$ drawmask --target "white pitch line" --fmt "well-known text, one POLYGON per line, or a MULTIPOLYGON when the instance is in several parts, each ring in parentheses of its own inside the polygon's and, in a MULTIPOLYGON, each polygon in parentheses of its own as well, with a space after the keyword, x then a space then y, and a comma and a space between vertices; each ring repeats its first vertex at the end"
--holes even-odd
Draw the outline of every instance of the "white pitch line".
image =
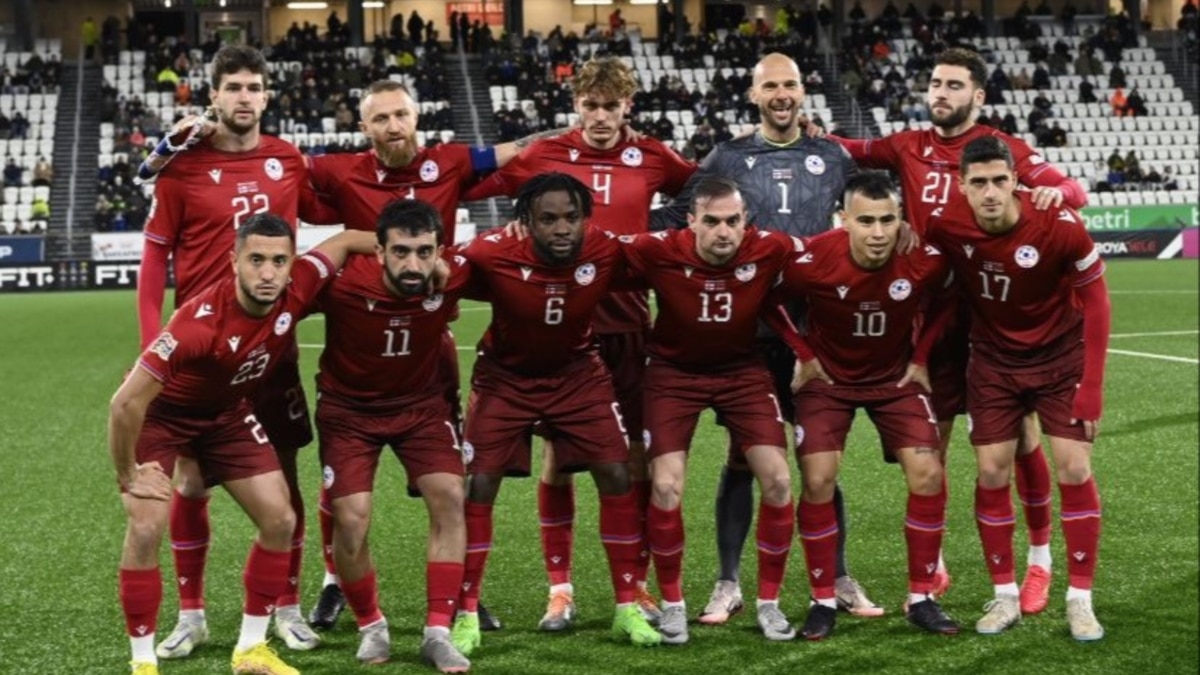
POLYGON ((1125 338, 1148 337, 1171 336, 1194 335, 1200 334, 1200 330, 1183 330, 1179 331, 1172 331, 1150 332, 1132 333, 1110 334, 1109 338, 1125 338))
POLYGON ((1198 294, 1199 290, 1182 289, 1138 290, 1110 290, 1107 292, 1111 295, 1143 295, 1166 294, 1198 294))
POLYGON ((1199 364, 1200 360, 1194 358, 1173 356, 1140 352, 1112 349, 1107 349, 1108 353, 1122 355, 1153 359, 1192 364, 1199 364))

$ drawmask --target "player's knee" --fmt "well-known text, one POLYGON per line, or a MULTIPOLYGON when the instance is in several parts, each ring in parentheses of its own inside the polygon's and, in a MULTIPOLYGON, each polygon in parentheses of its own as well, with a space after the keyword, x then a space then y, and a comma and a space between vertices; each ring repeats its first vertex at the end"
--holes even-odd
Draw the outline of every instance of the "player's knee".
POLYGON ((360 541, 365 539, 370 520, 370 512, 368 507, 362 507, 352 504, 339 504, 335 502, 334 511, 334 526, 339 540, 349 541, 360 541))
POLYGON ((804 499, 812 503, 824 503, 832 500, 837 483, 836 474, 832 472, 816 471, 809 470, 803 474, 802 481, 804 499))
POLYGON ((929 456, 931 460, 912 467, 907 472, 907 479, 909 490, 914 493, 922 495, 936 495, 942 488, 943 467, 934 454, 929 456))
POLYGON ((652 479, 652 502, 661 508, 670 509, 677 507, 681 501, 682 483, 673 476, 657 475, 652 479))
POLYGON ((127 525, 126 546, 135 557, 140 559, 146 557, 155 558, 159 547, 166 531, 167 521, 148 515, 139 515, 129 519, 127 525))
POLYGON ((760 478, 760 487, 763 501, 775 506, 782 506, 791 501, 791 484, 789 472, 786 464, 779 468, 774 468, 760 478))
POLYGON ((490 504, 494 503, 499 491, 502 479, 501 475, 473 474, 469 478, 467 493, 467 500, 480 504, 490 504))
POLYGON ((1059 483, 1071 485, 1077 485, 1085 482, 1091 477, 1090 458, 1086 453, 1081 452, 1072 454, 1064 458, 1056 458, 1055 464, 1056 472, 1056 477, 1059 483))
POLYGON ((592 465, 590 469, 599 492, 605 495, 621 495, 629 491, 631 487, 628 468, 624 463, 605 463, 592 465))
POLYGON ((286 549, 290 547, 296 523, 296 517, 290 505, 284 504, 274 508, 259 518, 258 526, 260 538, 268 548, 281 549, 286 549))

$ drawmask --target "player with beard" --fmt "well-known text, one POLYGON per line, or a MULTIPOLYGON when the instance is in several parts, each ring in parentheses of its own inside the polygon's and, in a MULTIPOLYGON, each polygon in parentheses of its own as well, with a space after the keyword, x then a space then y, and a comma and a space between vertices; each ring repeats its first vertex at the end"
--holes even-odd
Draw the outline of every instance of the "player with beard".
MULTIPOLYGON (((293 145, 259 133, 259 121, 268 100, 265 85, 266 63, 260 52, 250 47, 228 46, 218 52, 212 64, 214 131, 159 174, 145 232, 145 242, 137 289, 141 343, 147 347, 159 332, 169 258, 174 262, 176 308, 228 274, 225 256, 233 248, 236 230, 249 216, 270 211, 295 228, 302 203, 311 203, 303 158, 293 145)), ((298 349, 293 342, 289 353, 259 389, 254 409, 276 451, 289 487, 296 521, 288 588, 275 604, 276 632, 291 649, 313 649, 320 640, 300 616, 298 587, 304 540, 304 505, 296 478, 296 452, 313 440, 307 405, 299 376, 298 349)), ((209 637, 204 609, 204 571, 209 541, 208 494, 197 463, 184 455, 175 465, 176 492, 171 505, 170 534, 180 597, 179 621, 174 631, 158 646, 157 654, 164 659, 184 657, 209 637)))
MULTIPOLYGON (((991 135, 1002 139, 1011 149, 1017 181, 1032 191, 1033 203, 1042 210, 1067 206, 1081 209, 1088 199, 1082 187, 1059 171, 1023 141, 975 121, 977 113, 984 101, 987 66, 977 52, 951 47, 937 56, 927 94, 933 129, 903 131, 877 139, 861 140, 837 139, 861 165, 892 170, 900 175, 906 219, 922 235, 932 212, 962 198, 956 187, 959 158, 965 146, 975 139, 991 135)), ((1027 575, 1021 587, 1021 604, 1023 613, 1038 613, 1046 607, 1051 579, 1051 481, 1048 463, 1042 449, 1037 418, 1031 413, 1025 420, 1015 467, 1018 493, 1023 506, 1030 540, 1027 575)), ((944 462, 956 416, 965 413, 969 318, 964 308, 933 353, 930 374, 944 462)), ((950 579, 943 560, 939 559, 937 595, 949 589, 950 579)))
MULTIPOLYGON (((750 98, 759 108, 761 122, 755 134, 718 144, 680 194, 669 204, 651 213, 652 229, 680 228, 686 221, 694 186, 707 177, 723 177, 736 181, 748 213, 748 221, 762 229, 804 238, 830 229, 848 178, 854 175, 857 168, 847 153, 830 140, 807 136, 800 117, 805 94, 798 65, 791 58, 779 53, 766 55, 755 65, 750 98)), ((739 580, 741 556, 753 519, 753 477, 742 451, 742 442, 731 435, 728 461, 722 472, 716 503, 716 523, 719 572, 710 600, 699 617, 702 624, 722 624, 744 607, 739 580)), ((839 526, 836 593, 841 608, 861 616, 880 616, 884 611, 869 600, 859 583, 849 575, 845 559, 846 516, 840 486, 834 496, 839 526)), ((790 384, 796 359, 790 348, 774 334, 760 326, 759 346, 768 363, 785 419, 793 420, 790 384)), ((802 306, 792 306, 790 314, 799 324, 802 318, 802 306)))
MULTIPOLYGON (((109 446, 128 522, 120 563, 119 592, 132 652, 131 666, 135 675, 158 675, 154 638, 163 593, 158 551, 171 515, 172 488, 169 473, 185 454, 202 468, 204 482, 222 484, 258 529, 243 574, 245 597, 241 630, 231 660, 232 672, 265 675, 299 675, 268 646, 266 636, 272 609, 288 589, 296 519, 279 458, 252 405, 258 389, 271 381, 273 371, 287 361, 295 347, 296 319, 306 313, 350 253, 372 251, 372 237, 351 231, 337 235, 296 261, 293 223, 271 213, 250 215, 236 230, 234 248, 223 255, 225 270, 219 279, 184 303, 149 345, 114 396, 109 413, 109 446)), ((237 71, 218 78, 227 93, 228 77, 240 78, 237 71)), ((226 51, 217 63, 228 64, 234 58, 226 51)))
POLYGON ((358 624, 362 640, 356 657, 364 664, 384 663, 391 657, 388 624, 380 610, 375 571, 367 542, 375 474, 383 446, 390 445, 405 468, 411 490, 423 497, 431 521, 426 566, 427 609, 421 653, 424 659, 444 672, 464 672, 471 664, 451 645, 449 631, 463 573, 465 530, 463 518, 463 461, 450 404, 445 398, 438 360, 446 328, 470 277, 452 258, 449 284, 442 292, 432 293, 429 282, 442 253, 442 227, 436 209, 420 200, 397 199, 385 206, 378 218, 376 255, 352 257, 336 280, 318 297, 318 310, 325 314, 325 341, 317 381, 319 391, 316 418, 323 469, 323 486, 331 501, 334 524, 334 555, 341 585, 358 624))
POLYGON ((498 231, 480 236, 457 252, 469 261, 473 282, 486 289, 493 311, 490 325, 479 343, 464 434, 470 479, 466 505, 467 551, 462 596, 452 639, 461 652, 468 654, 480 645, 477 605, 492 536, 493 507, 504 476, 529 476, 531 431, 539 422, 555 441, 555 457, 561 471, 590 471, 599 493, 599 528, 617 604, 612 627, 614 636, 640 646, 654 646, 662 640, 637 607, 636 569, 644 543, 639 508, 630 486, 628 445, 610 375, 599 355, 592 325, 594 312, 624 268, 616 238, 588 224, 593 204, 591 190, 575 178, 561 173, 548 173, 529 180, 518 195, 515 211, 532 236, 521 239, 498 231))
MULTIPOLYGON (((526 151, 468 192, 465 199, 480 199, 499 195, 514 196, 528 180, 540 174, 558 171, 574 177, 592 189, 596 219, 609 231, 619 235, 644 233, 648 230, 650 206, 656 193, 677 194, 697 167, 654 138, 629 139, 621 137, 638 85, 633 69, 616 58, 593 58, 582 65, 570 83, 581 126, 558 137, 536 141, 526 151)), ((645 291, 613 293, 602 301, 593 320, 602 356, 612 375, 629 440, 633 489, 644 512, 650 496, 642 421, 642 377, 645 365, 644 349, 650 318, 645 291)), ((537 495, 544 563, 550 582, 548 606, 538 628, 547 631, 567 630, 577 617, 571 580, 575 494, 570 475, 556 472, 551 439, 547 439, 537 495)), ((656 622, 661 614, 654 597, 645 589, 650 554, 644 552, 638 572, 638 605, 650 622, 656 622)))

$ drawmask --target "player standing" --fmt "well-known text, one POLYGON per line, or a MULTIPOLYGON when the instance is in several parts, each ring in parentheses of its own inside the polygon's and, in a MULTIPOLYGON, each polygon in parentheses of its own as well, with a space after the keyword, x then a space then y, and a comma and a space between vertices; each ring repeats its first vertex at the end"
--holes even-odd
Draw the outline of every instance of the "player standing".
MULTIPOLYGON (((718 144, 678 197, 651 215, 654 229, 680 227, 690 208, 691 190, 700 180, 715 176, 736 181, 750 218, 757 228, 803 237, 829 230, 847 179, 856 173, 856 165, 837 144, 827 139, 808 137, 800 119, 805 94, 798 65, 791 58, 777 53, 764 56, 754 67, 750 99, 758 106, 762 122, 755 134, 718 144)), ((738 580, 741 556, 753 517, 753 476, 740 452, 741 441, 731 437, 728 463, 723 467, 716 503, 716 523, 719 569, 712 596, 700 616, 702 624, 722 624, 744 607, 738 580)), ((840 607, 859 616, 880 616, 884 611, 869 600, 859 583, 849 575, 845 560, 846 519, 841 487, 835 489, 834 503, 838 513, 839 531, 836 587, 840 607)), ((785 419, 793 419, 790 387, 795 359, 791 349, 772 332, 760 328, 759 349, 766 358, 785 419)), ((802 307, 794 306, 790 310, 793 320, 802 319, 802 307)))
MULTIPOLYGON (((620 235, 644 233, 648 230, 650 206, 656 193, 677 194, 697 167, 654 138, 627 139, 621 136, 638 86, 633 70, 617 58, 594 58, 585 63, 570 82, 581 126, 561 136, 536 141, 506 166, 469 191, 465 199, 480 199, 498 195, 515 196, 526 182, 538 174, 564 172, 592 188, 594 216, 609 231, 620 235)), ((650 320, 645 292, 614 292, 601 302, 592 321, 603 359, 611 372, 629 440, 634 493, 644 514, 649 497, 642 418, 642 379, 645 363, 645 342, 650 320)), ((544 561, 550 583, 548 608, 538 627, 551 632, 568 629, 576 615, 571 576, 575 507, 574 490, 570 475, 557 472, 549 439, 537 492, 544 561)), ((645 590, 649 558, 648 551, 640 559, 638 574, 638 606, 653 623, 661 614, 653 597, 645 590)))
POLYGON ((762 231, 747 225, 744 204, 733 180, 709 177, 693 186, 689 228, 636 237, 623 248, 633 274, 642 278, 655 291, 659 309, 648 345, 645 412, 653 488, 648 517, 650 544, 663 601, 663 616, 658 626, 665 643, 682 644, 688 641, 687 617, 682 588, 682 563, 685 533, 681 506, 688 453, 700 412, 712 407, 737 439, 762 492, 757 531, 759 564, 757 620, 769 640, 791 640, 796 633, 779 607, 779 593, 790 549, 794 516, 783 419, 770 376, 755 347, 758 318, 776 278, 800 243, 783 233, 762 231))
POLYGON ((555 444, 556 461, 563 472, 590 470, 600 498, 599 526, 617 602, 612 629, 616 636, 640 646, 656 645, 662 640, 638 609, 635 573, 644 542, 638 506, 630 485, 626 436, 610 375, 599 356, 592 329, 592 315, 623 267, 617 239, 587 224, 592 212, 592 192, 578 180, 558 172, 529 179, 517 197, 517 218, 532 234, 523 240, 497 232, 480 237, 459 251, 469 261, 473 280, 486 289, 493 308, 492 321, 479 344, 464 435, 470 480, 466 506, 467 542, 466 567, 458 617, 453 630, 454 644, 467 655, 480 644, 477 608, 485 564, 492 543, 492 509, 504 475, 529 475, 531 429, 539 421, 555 444))
POLYGON ((467 280, 465 270, 451 270, 450 285, 442 292, 431 292, 431 278, 442 251, 442 226, 436 209, 422 201, 398 199, 385 206, 378 218, 376 255, 351 257, 339 277, 320 295, 318 309, 325 314, 326 337, 317 378, 319 395, 316 418, 323 466, 323 487, 331 499, 334 524, 334 555, 342 589, 356 617, 362 637, 357 656, 362 663, 383 663, 391 657, 387 620, 380 611, 375 571, 367 541, 371 517, 374 478, 382 447, 389 444, 405 467, 410 487, 424 499, 431 522, 426 569, 427 610, 421 656, 443 672, 465 672, 471 664, 451 645, 449 631, 462 578, 466 536, 463 518, 463 462, 450 402, 445 399, 438 358, 448 321, 456 313, 457 301, 467 280))
POLYGON ((866 171, 848 181, 841 229, 805 241, 805 252, 783 271, 781 291, 807 300, 809 353, 802 358, 796 380, 796 450, 804 487, 797 518, 814 600, 802 632, 811 641, 831 635, 837 617, 834 581, 824 572, 835 566, 837 525, 832 499, 846 440, 857 409, 864 409, 879 433, 886 462, 900 462, 909 489, 904 530, 908 551, 908 621, 926 630, 949 635, 959 630, 933 597, 934 574, 944 528, 946 496, 942 486, 943 467, 938 458, 937 425, 932 413, 926 365, 929 353, 950 312, 940 311, 941 320, 924 321, 919 343, 914 346, 914 323, 945 287, 949 266, 938 250, 928 245, 906 255, 895 251, 902 223, 898 194, 888 176, 866 171))
POLYGON ((235 673, 296 675, 299 671, 284 664, 265 642, 271 608, 287 590, 295 518, 279 459, 250 402, 294 347, 294 325, 341 265, 351 248, 360 252, 370 251, 370 237, 350 232, 327 241, 293 267, 295 243, 291 223, 273 214, 255 214, 239 225, 234 251, 228 255, 225 277, 184 303, 146 350, 112 399, 109 421, 109 445, 128 521, 119 574, 120 599, 131 644, 133 673, 140 675, 158 675, 154 641, 163 588, 157 553, 170 516, 172 494, 170 473, 181 456, 190 455, 211 483, 221 483, 257 526, 257 538, 251 549, 243 577, 246 596, 240 636, 233 652, 232 667, 235 673))
POLYGON ((1040 209, 1034 194, 1016 191, 1018 163, 1005 139, 987 135, 967 143, 960 161, 961 192, 967 197, 932 212, 927 233, 951 261, 971 308, 971 356, 967 371, 967 401, 971 441, 977 456, 976 519, 996 595, 975 627, 982 634, 999 633, 1018 622, 1022 613, 1014 577, 1013 546, 1014 517, 1009 482, 1024 415, 1036 412, 1048 436, 1059 484, 1062 524, 1068 559, 1067 616, 1073 638, 1083 641, 1099 640, 1104 632, 1094 614, 1091 597, 1101 525, 1100 500, 1090 460, 1102 410, 1103 373, 1110 325, 1110 307, 1103 275, 1105 266, 1080 217, 1073 208, 1040 209))
MULTIPOLYGON (((1013 155, 1017 181, 1033 190, 1034 203, 1042 210, 1063 205, 1079 209, 1088 201, 1082 186, 1068 178, 1023 141, 976 122, 976 114, 984 102, 987 65, 976 52, 954 47, 937 56, 926 95, 933 127, 929 130, 902 131, 879 139, 861 140, 837 139, 862 166, 890 169, 901 176, 906 218, 919 234, 924 234, 931 212, 959 199, 956 171, 963 148, 975 138, 994 136, 1008 144, 1013 155)), ((1051 577, 1051 489, 1049 467, 1043 452, 1036 417, 1026 419, 1015 466, 1018 492, 1023 505, 1030 539, 1028 572, 1021 589, 1021 602, 1024 613, 1041 612, 1047 604, 1051 577)), ((952 434, 954 417, 965 412, 968 317, 964 314, 955 321, 934 353, 930 371, 943 460, 952 434)), ((939 558, 938 595, 950 587, 950 578, 939 558)))
MULTIPOLYGON (((169 258, 174 261, 176 308, 228 274, 224 255, 233 248, 236 229, 254 214, 272 212, 296 228, 300 200, 307 184, 303 158, 293 145, 259 134, 259 120, 266 105, 266 63, 261 53, 251 47, 227 46, 218 52, 212 64, 212 107, 217 116, 214 132, 171 163, 157 178, 154 199, 145 230, 145 246, 137 280, 141 344, 146 348, 159 332, 169 258)), ((300 614, 298 589, 305 531, 303 502, 296 479, 296 453, 313 439, 298 367, 298 349, 295 344, 258 390, 255 412, 277 452, 290 492, 296 522, 288 587, 275 604, 276 632, 292 649, 313 649, 320 641, 300 614)), ((183 455, 175 464, 176 493, 171 504, 170 533, 180 598, 179 623, 156 651, 161 658, 182 658, 208 639, 204 608, 204 571, 209 541, 208 495, 195 462, 183 455)))

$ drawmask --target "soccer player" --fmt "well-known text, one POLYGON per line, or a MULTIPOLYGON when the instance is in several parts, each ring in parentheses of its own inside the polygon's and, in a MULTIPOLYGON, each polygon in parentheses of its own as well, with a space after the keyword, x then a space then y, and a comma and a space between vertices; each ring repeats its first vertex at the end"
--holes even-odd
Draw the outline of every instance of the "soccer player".
MULTIPOLYGON (((648 229, 650 206, 656 193, 677 194, 696 169, 694 165, 654 138, 626 139, 621 134, 638 86, 633 70, 617 58, 593 58, 582 65, 570 83, 581 126, 562 136, 536 141, 523 153, 467 193, 467 200, 501 195, 514 196, 528 180, 542 173, 563 172, 591 187, 596 218, 609 231, 619 235, 645 233, 648 229)), ((601 302, 593 319, 602 357, 612 376, 629 440, 633 489, 643 513, 649 497, 642 418, 642 380, 646 334, 650 320, 646 292, 614 292, 601 302)), ((547 440, 538 491, 538 502, 544 561, 550 583, 548 608, 538 627, 546 631, 561 631, 573 624, 576 614, 571 577, 575 500, 571 475, 556 472, 551 441, 547 440)), ((638 569, 638 606, 652 623, 662 615, 653 596, 645 588, 650 554, 643 552, 638 569)))
POLYGON ((757 230, 747 224, 744 204, 736 184, 729 179, 708 177, 693 186, 689 228, 635 237, 624 249, 632 274, 642 278, 655 291, 659 309, 647 348, 649 356, 645 379, 645 415, 653 490, 648 515, 650 545, 664 605, 659 629, 666 644, 682 644, 688 641, 687 617, 682 588, 684 533, 681 505, 688 453, 700 412, 712 407, 737 440, 762 490, 757 529, 759 560, 757 620, 769 640, 791 640, 796 632, 780 609, 778 599, 790 549, 794 518, 783 416, 771 379, 756 348, 757 319, 779 272, 794 254, 799 243, 783 233, 757 230))
MULTIPOLYGON (((956 186, 958 161, 964 147, 977 137, 992 136, 1004 140, 1014 156, 1016 179, 1031 190, 1037 208, 1084 207, 1087 198, 1082 186, 1068 178, 1023 141, 976 122, 976 114, 984 102, 987 66, 976 52, 953 47, 937 56, 926 96, 933 126, 930 130, 903 131, 878 139, 861 140, 837 139, 862 166, 891 169, 901 176, 906 219, 922 235, 933 211, 961 198, 956 186)), ((1026 419, 1015 466, 1018 492, 1023 505, 1030 538, 1028 573, 1021 587, 1022 608, 1025 613, 1042 612, 1048 600, 1051 577, 1051 489, 1049 467, 1042 449, 1036 417, 1026 419)), ((965 313, 956 320, 935 352, 930 368, 935 413, 938 420, 943 458, 949 446, 955 416, 965 412, 968 317, 965 313)), ((940 558, 937 595, 949 589, 950 578, 940 558)))
POLYGON ((327 241, 295 264, 292 223, 272 213, 254 214, 239 224, 234 251, 227 253, 225 277, 185 302, 144 352, 112 399, 109 420, 109 445, 128 521, 119 572, 120 599, 131 644, 133 672, 139 675, 158 674, 154 641, 163 588, 157 553, 169 521, 173 491, 169 477, 177 460, 186 453, 200 466, 207 481, 222 484, 252 520, 258 530, 243 575, 246 595, 241 631, 232 658, 233 673, 295 675, 299 671, 286 665, 265 643, 271 608, 287 590, 295 517, 277 454, 250 402, 294 348, 294 325, 352 251, 371 251, 372 239, 364 233, 344 233, 327 241))
POLYGON ((983 136, 965 145, 960 164, 960 189, 967 199, 954 201, 932 212, 927 235, 948 256, 971 309, 971 355, 967 371, 967 409, 971 423, 969 434, 977 455, 976 519, 996 595, 975 627, 982 634, 997 634, 1018 622, 1022 614, 1014 578, 1013 545, 1014 517, 1009 482, 1024 415, 1035 411, 1047 433, 1059 484, 1062 527, 1068 555, 1067 616, 1073 638, 1083 641, 1099 640, 1104 632, 1094 614, 1091 595, 1101 526, 1100 500, 1090 463, 1102 409, 1103 374, 1110 324, 1110 306, 1103 276, 1104 265, 1077 212, 1070 208, 1039 209, 1035 194, 1016 190, 1018 164, 1008 143, 996 136, 983 136))
POLYGON ((458 252, 469 261, 473 281, 486 289, 493 308, 492 320, 478 347, 464 436, 470 481, 466 504, 467 550, 463 590, 452 637, 455 644, 467 656, 480 644, 477 607, 486 560, 492 544, 492 509, 504 475, 529 476, 531 429, 539 422, 555 443, 556 462, 562 471, 590 470, 600 498, 599 524, 617 604, 612 630, 617 637, 641 646, 657 645, 661 639, 636 606, 636 571, 643 544, 642 525, 627 466, 629 453, 610 374, 600 358, 591 325, 595 310, 623 268, 617 239, 588 224, 592 211, 592 191, 576 179, 559 172, 529 179, 518 195, 515 214, 532 236, 521 240, 498 232, 481 236, 458 252))
MULTIPOLYGON (((847 179, 856 173, 856 165, 838 145, 828 139, 809 137, 800 119, 805 94, 799 69, 793 59, 778 53, 765 55, 754 67, 750 99, 758 106, 762 122, 755 134, 719 144, 706 159, 683 192, 669 204, 651 214, 653 230, 681 226, 686 220, 693 187, 706 177, 717 176, 735 180, 746 206, 749 219, 758 228, 803 237, 829 230, 847 179)), ((753 517, 753 475, 737 448, 743 444, 731 437, 728 462, 722 471, 716 503, 716 523, 719 569, 712 596, 700 616, 701 624, 722 624, 744 607, 739 581, 741 556, 753 517)), ((841 608, 861 616, 881 616, 884 610, 870 601, 857 581, 849 575, 845 559, 846 520, 841 488, 834 490, 839 524, 836 594, 841 608)), ((795 359, 791 349, 772 332, 760 328, 759 341, 774 382, 776 394, 787 421, 793 419, 790 387, 795 359)), ((790 307, 794 320, 802 319, 802 306, 790 307)))
POLYGON ((390 445, 404 466, 411 486, 424 498, 431 522, 426 566, 427 612, 421 656, 444 672, 465 672, 470 664, 450 643, 449 631, 462 578, 466 536, 463 518, 463 462, 450 402, 445 399, 438 359, 447 325, 468 278, 464 271, 451 270, 450 285, 440 293, 431 291, 431 279, 442 252, 442 225, 436 209, 423 201, 398 199, 385 206, 378 218, 376 255, 351 257, 338 278, 320 295, 318 308, 326 315, 326 335, 317 378, 319 395, 316 418, 323 467, 323 487, 331 499, 334 524, 334 555, 342 589, 356 617, 362 637, 357 656, 362 663, 383 663, 391 657, 388 624, 379 608, 376 577, 367 542, 375 471, 383 445, 390 445))
POLYGON ((784 269, 780 291, 806 300, 809 353, 802 357, 796 380, 795 424, 798 462, 802 475, 802 496, 797 513, 813 600, 802 634, 812 641, 831 635, 837 615, 834 581, 826 572, 835 565, 837 524, 832 499, 847 436, 857 410, 865 410, 879 433, 885 460, 901 464, 909 491, 904 530, 908 551, 908 621, 926 630, 949 635, 959 630, 930 594, 943 532, 946 496, 942 486, 943 467, 939 460, 936 420, 932 413, 926 364, 931 349, 950 312, 940 311, 941 320, 924 321, 919 343, 914 346, 914 323, 946 285, 949 265, 937 249, 925 245, 906 255, 895 251, 902 222, 898 193, 887 174, 864 171, 848 181, 840 229, 806 240, 805 251, 784 269))
MULTIPOLYGON (((255 213, 272 212, 295 228, 307 181, 303 158, 293 145, 259 133, 259 119, 266 105, 266 63, 261 53, 250 47, 228 46, 218 52, 212 64, 212 106, 216 116, 215 131, 167 166, 157 178, 154 200, 145 230, 145 244, 138 280, 139 324, 144 349, 159 332, 169 258, 174 262, 176 308, 228 274, 224 256, 233 248, 236 229, 255 213)), ((288 586, 275 603, 276 632, 291 649, 313 649, 320 639, 304 621, 299 609, 299 583, 304 537, 304 506, 296 479, 296 452, 312 441, 307 404, 299 377, 298 348, 294 346, 257 390, 254 410, 271 440, 288 483, 296 524, 288 586)), ((204 611, 204 570, 209 540, 208 495, 196 463, 185 455, 175 462, 176 494, 171 504, 170 533, 180 599, 179 621, 174 631, 158 646, 157 654, 164 659, 185 657, 209 637, 204 611)))

